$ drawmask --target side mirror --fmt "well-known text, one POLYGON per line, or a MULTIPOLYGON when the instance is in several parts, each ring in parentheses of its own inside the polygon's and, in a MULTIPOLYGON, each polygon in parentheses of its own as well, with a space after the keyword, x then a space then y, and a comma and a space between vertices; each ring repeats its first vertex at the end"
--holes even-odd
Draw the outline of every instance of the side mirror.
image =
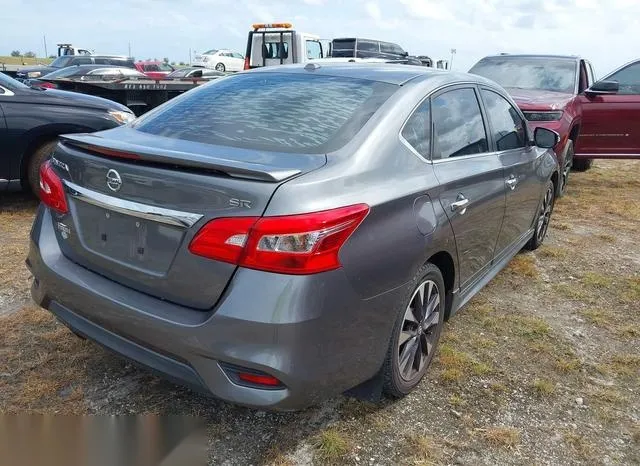
POLYGON ((191 77, 194 78, 201 78, 203 75, 203 71, 201 70, 196 70, 192 73, 191 77))
POLYGON ((602 94, 615 94, 619 92, 619 83, 616 81, 606 81, 602 80, 604 81, 599 81, 595 83, 589 88, 584 92, 587 94, 595 94, 593 95, 602 94))
POLYGON ((534 131, 534 141, 535 145, 541 148, 550 149, 554 147, 559 143, 560 137, 558 133, 552 130, 545 128, 541 127, 537 127, 534 131))

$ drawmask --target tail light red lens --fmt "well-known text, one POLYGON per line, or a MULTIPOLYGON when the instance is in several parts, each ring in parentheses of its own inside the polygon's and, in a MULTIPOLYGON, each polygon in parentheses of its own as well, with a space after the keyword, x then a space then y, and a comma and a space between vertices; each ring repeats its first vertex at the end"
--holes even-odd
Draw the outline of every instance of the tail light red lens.
POLYGON ((248 55, 244 60, 244 65, 243 69, 245 70, 249 70, 250 68, 250 58, 248 55))
POLYGON ((68 213, 68 206, 67 204, 62 181, 51 165, 50 161, 47 161, 40 166, 40 198, 43 203, 52 209, 63 214, 68 213))
POLYGON ((239 372, 238 377, 240 381, 252 384, 270 387, 277 387, 283 384, 276 378, 272 376, 268 375, 262 375, 250 373, 239 372))
POLYGON ((370 209, 365 203, 341 208, 299 215, 267 217, 241 217, 216 219, 206 224, 194 238, 189 247, 190 251, 194 254, 254 269, 289 274, 312 274, 340 268, 339 250, 367 215, 370 209))

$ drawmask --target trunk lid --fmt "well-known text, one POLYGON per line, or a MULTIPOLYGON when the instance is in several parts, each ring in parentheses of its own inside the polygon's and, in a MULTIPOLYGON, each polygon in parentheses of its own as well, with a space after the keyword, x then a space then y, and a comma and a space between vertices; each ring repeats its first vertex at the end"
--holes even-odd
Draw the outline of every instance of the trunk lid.
POLYGON ((313 155, 265 152, 218 146, 148 135, 128 128, 119 128, 97 134, 63 136, 52 158, 52 165, 65 184, 70 213, 55 218, 57 239, 64 255, 80 265, 119 283, 156 297, 194 308, 209 309, 215 305, 234 273, 236 266, 193 255, 187 248, 197 231, 207 222, 218 217, 261 216, 276 188, 290 178, 318 168, 326 163, 325 155, 313 155))

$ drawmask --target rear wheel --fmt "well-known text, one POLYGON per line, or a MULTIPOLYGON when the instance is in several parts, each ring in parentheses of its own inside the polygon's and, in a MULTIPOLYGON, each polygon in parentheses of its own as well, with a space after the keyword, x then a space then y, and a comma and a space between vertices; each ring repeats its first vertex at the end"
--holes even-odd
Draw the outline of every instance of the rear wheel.
POLYGON ((555 197, 554 196, 555 191, 553 182, 549 179, 546 192, 541 204, 536 220, 535 230, 532 237, 525 246, 525 249, 530 250, 535 250, 541 246, 546 236, 551 216, 553 210, 555 197))
POLYGON ((589 170, 592 166, 593 162, 593 159, 575 159, 573 163, 573 170, 582 172, 585 171, 589 170))
POLYGON ((215 70, 221 72, 225 72, 226 68, 224 64, 222 63, 217 63, 215 66, 215 70))
POLYGON ((557 193, 557 197, 562 197, 566 193, 566 189, 569 179, 569 175, 573 165, 574 150, 573 141, 568 140, 564 151, 563 165, 561 173, 560 185, 557 193))
POLYGON ((431 363, 439 340, 443 325, 445 306, 445 290, 443 278, 440 270, 434 265, 429 263, 420 268, 413 280, 406 297, 401 304, 392 335, 383 369, 384 377, 384 390, 387 395, 398 398, 406 395, 414 389, 423 377, 431 363))
POLYGON ((47 160, 48 160, 57 143, 57 140, 52 140, 43 143, 34 150, 29 160, 27 168, 27 178, 31 191, 37 196, 39 196, 40 172, 40 166, 47 160))

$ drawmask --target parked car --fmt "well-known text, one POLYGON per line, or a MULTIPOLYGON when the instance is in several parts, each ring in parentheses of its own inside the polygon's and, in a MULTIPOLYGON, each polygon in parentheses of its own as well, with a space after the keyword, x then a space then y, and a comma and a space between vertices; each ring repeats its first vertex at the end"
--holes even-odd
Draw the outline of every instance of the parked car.
POLYGON ((122 66, 131 68, 135 68, 133 59, 120 56, 96 55, 63 55, 55 59, 52 63, 47 66, 42 66, 26 67, 21 69, 17 72, 16 77, 21 80, 32 78, 38 78, 56 70, 71 66, 96 64, 101 65, 118 66, 122 66))
POLYGON ((166 79, 178 80, 185 79, 198 79, 205 80, 216 79, 227 74, 213 69, 209 69, 198 67, 188 67, 184 68, 178 69, 167 75, 166 79))
POLYGON ((570 56, 535 55, 514 55, 504 54, 484 58, 471 68, 470 73, 477 74, 493 80, 505 88, 511 95, 534 127, 545 127, 560 133, 560 142, 555 149, 562 171, 562 180, 556 195, 560 196, 565 192, 571 168, 581 169, 581 162, 575 158, 575 149, 579 136, 582 118, 582 107, 579 96, 594 82, 592 66, 588 61, 578 57, 570 56))
POLYGON ((558 141, 558 133, 539 127, 532 137, 521 111, 501 87, 481 77, 405 65, 345 65, 268 67, 218 80, 187 93, 126 126, 89 135, 65 135, 42 170, 43 202, 35 218, 27 264, 35 277, 32 297, 78 333, 167 375, 232 402, 271 409, 298 409, 367 381, 374 381, 393 397, 405 396, 420 382, 434 355, 445 318, 454 314, 523 248, 534 249, 541 245, 548 227, 559 174, 552 148, 558 141))
POLYGON ((169 64, 164 62, 158 61, 139 61, 135 63, 135 68, 140 72, 153 79, 163 79, 169 74, 175 70, 175 68, 169 64))
POLYGON ((214 69, 221 72, 230 71, 235 72, 244 70, 244 58, 241 54, 225 49, 218 50, 214 49, 195 56, 193 63, 193 66, 214 69))
POLYGON ((128 79, 149 79, 147 76, 132 68, 101 65, 77 65, 57 70, 47 74, 39 78, 24 80, 25 84, 33 87, 52 88, 57 88, 58 84, 47 80, 68 79, 76 79, 80 80, 93 79, 111 80, 128 79))
POLYGON ((126 107, 108 100, 77 93, 31 88, 5 75, 0 73, 0 152, 0 191, 8 189, 32 189, 35 193, 39 193, 39 170, 41 163, 49 157, 60 134, 98 131, 115 127, 133 120, 133 115, 126 107))
POLYGON ((579 97, 581 106, 582 118, 580 132, 575 151, 574 166, 585 170, 591 167, 593 159, 640 158, 640 59, 626 64, 612 72, 586 89, 579 97))

